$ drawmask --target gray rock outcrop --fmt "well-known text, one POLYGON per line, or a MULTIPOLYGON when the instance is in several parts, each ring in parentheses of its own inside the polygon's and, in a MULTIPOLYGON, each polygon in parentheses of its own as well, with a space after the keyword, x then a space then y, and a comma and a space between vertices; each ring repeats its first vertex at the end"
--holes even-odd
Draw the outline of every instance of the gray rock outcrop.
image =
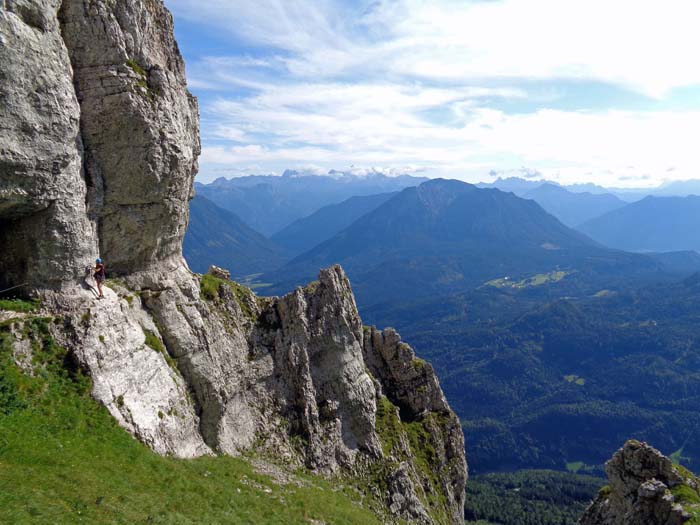
MULTIPOLYGON (((422 427, 424 431, 425 446, 437 452, 432 459, 432 468, 438 475, 432 478, 424 473, 414 473, 428 490, 437 490, 446 495, 451 504, 451 520, 456 523, 463 519, 463 510, 465 494, 462 488, 466 482, 467 472, 464 460, 464 438, 459 420, 451 410, 440 387, 436 374, 429 363, 417 357, 412 348, 401 340, 397 332, 390 328, 380 331, 372 327, 365 329, 363 351, 366 366, 377 381, 379 394, 385 396, 397 408, 402 421, 422 427), (437 482, 438 487, 431 487, 431 481, 437 482)), ((403 448, 403 455, 410 456, 411 452, 403 448)))
POLYGON ((56 15, 59 1, 11 0, 0 9, 0 142, 0 289, 28 282, 33 287, 48 287, 57 288, 79 277, 96 252, 96 238, 93 225, 87 216, 85 205, 87 189, 83 176, 80 110, 73 86, 71 67, 56 15))
POLYGON ((59 13, 62 34, 73 66, 75 87, 80 106, 85 176, 89 187, 88 202, 90 217, 96 221, 100 251, 114 272, 133 274, 181 257, 181 247, 188 220, 188 201, 193 195, 193 184, 200 148, 197 102, 186 90, 184 63, 174 39, 172 17, 161 1, 135 0, 63 0, 59 13))
POLYGON ((700 501, 698 480, 683 468, 673 464, 671 460, 649 445, 635 440, 629 440, 606 464, 606 472, 610 485, 602 489, 595 501, 591 504, 579 521, 583 525, 680 525, 689 521, 691 516, 686 507, 698 512, 695 503, 687 500, 687 494, 695 495, 693 499, 700 501))
POLYGON ((61 289, 78 278, 99 253, 108 261, 110 272, 135 274, 172 261, 181 265, 181 247, 188 219, 188 201, 192 196, 200 146, 197 101, 187 92, 183 62, 173 37, 172 17, 161 1, 129 0, 5 0, 0 6, 0 118, 3 139, 0 148, 0 275, 0 289, 28 282, 26 290, 61 289))
MULTIPOLYGON (((180 255, 199 152, 198 107, 185 86, 184 65, 173 37, 172 19, 161 0, 0 0, 0 255, 0 288, 28 282, 23 290, 43 299, 41 316, 52 317, 51 334, 92 378, 92 396, 105 405, 119 424, 158 453, 188 458, 215 453, 235 455, 251 451, 328 475, 349 477, 371 488, 386 522, 405 520, 415 523, 462 523, 466 471, 462 430, 444 397, 432 367, 415 356, 394 331, 363 328, 348 279, 338 266, 321 271, 318 281, 280 298, 261 298, 219 273, 202 276, 191 273, 180 255), (109 276, 104 299, 98 300, 85 269, 99 254, 106 260, 109 276)), ((19 365, 31 367, 31 349, 18 328, 15 355, 19 365)), ((21 325, 27 316, 17 315, 12 322, 21 325)))

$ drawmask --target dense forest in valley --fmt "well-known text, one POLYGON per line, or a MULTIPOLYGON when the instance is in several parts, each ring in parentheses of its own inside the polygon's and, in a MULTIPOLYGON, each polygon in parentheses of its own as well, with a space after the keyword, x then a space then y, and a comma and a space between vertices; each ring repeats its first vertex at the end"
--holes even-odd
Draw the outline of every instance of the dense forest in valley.
POLYGON ((606 483, 603 479, 597 477, 542 470, 527 470, 510 473, 498 473, 474 476, 468 481, 465 511, 466 525, 506 524, 511 525, 573 525, 597 492, 606 483))
POLYGON ((645 440, 697 470, 700 458, 700 343, 700 274, 678 282, 657 284, 633 289, 605 289, 579 298, 566 296, 566 279, 576 279, 575 274, 558 282, 534 286, 487 285, 471 293, 411 304, 378 306, 363 313, 366 320, 397 327, 408 341, 435 366, 450 403, 463 421, 472 473, 530 468, 569 469, 600 473, 604 461, 629 437, 645 440))

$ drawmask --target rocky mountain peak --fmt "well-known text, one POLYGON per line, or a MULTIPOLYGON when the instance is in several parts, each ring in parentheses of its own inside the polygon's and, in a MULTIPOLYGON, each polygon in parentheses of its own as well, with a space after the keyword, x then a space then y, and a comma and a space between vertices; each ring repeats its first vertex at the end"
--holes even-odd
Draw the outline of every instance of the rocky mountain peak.
POLYGON ((700 515, 700 500, 698 479, 680 465, 675 465, 670 459, 648 444, 630 439, 606 464, 606 472, 610 484, 603 488, 596 499, 586 511, 580 520, 581 525, 681 525, 700 515))

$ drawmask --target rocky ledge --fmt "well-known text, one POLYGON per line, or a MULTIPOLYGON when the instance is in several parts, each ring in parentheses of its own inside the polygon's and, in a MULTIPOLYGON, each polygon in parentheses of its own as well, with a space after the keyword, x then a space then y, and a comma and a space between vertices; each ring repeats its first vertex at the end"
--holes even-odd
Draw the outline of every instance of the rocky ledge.
MULTIPOLYGON (((418 358, 393 329, 380 330, 362 325, 348 280, 339 265, 321 271, 318 281, 280 298, 257 297, 252 291, 232 281, 212 275, 196 276, 183 267, 158 280, 159 287, 136 287, 126 279, 109 281, 105 299, 97 300, 86 291, 80 296, 56 293, 46 294, 41 316, 53 318, 51 333, 93 380, 93 394, 129 432, 159 453, 189 458, 207 454, 253 454, 334 477, 355 480, 387 522, 404 519, 412 523, 462 523, 466 472, 463 436, 458 418, 449 408, 430 364, 418 358)), ((28 361, 31 348, 22 337, 22 318, 17 319, 16 359, 28 361)))
POLYGON ((610 484, 603 488, 579 521, 583 525, 679 525, 685 523, 700 523, 700 480, 682 466, 673 464, 671 460, 649 445, 635 440, 629 440, 606 464, 606 471, 610 484))

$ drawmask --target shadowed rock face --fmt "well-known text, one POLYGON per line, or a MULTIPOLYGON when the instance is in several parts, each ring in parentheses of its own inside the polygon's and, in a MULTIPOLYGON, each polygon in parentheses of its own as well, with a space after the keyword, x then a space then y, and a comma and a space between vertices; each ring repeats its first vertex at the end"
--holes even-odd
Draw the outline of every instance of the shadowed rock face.
POLYGON ((690 520, 691 516, 684 507, 684 499, 678 496, 679 489, 688 490, 696 495, 699 488, 697 479, 683 468, 674 465, 671 460, 649 445, 630 439, 606 464, 606 472, 610 485, 602 491, 580 519, 581 525, 680 525, 690 520))
MULTIPOLYGON (((184 65, 173 38, 171 17, 160 0, 0 0, 0 43, 0 262, 0 286, 29 281, 29 289, 43 297, 42 315, 54 317, 52 335, 92 377, 94 397, 105 405, 119 424, 160 454, 194 457, 214 452, 234 455, 253 450, 324 473, 347 475, 373 488, 375 499, 383 503, 388 523, 402 518, 413 523, 462 523, 465 475, 464 440, 457 418, 448 407, 432 368, 419 360, 395 332, 363 328, 349 282, 338 265, 321 272, 318 281, 281 298, 260 298, 229 280, 191 274, 180 255, 199 148, 197 105, 185 88, 184 65), (105 258, 110 272, 122 276, 123 281, 109 283, 102 301, 77 281, 98 254, 105 258)), ((17 320, 17 354, 30 361, 31 348, 21 339, 21 316, 17 320)))

